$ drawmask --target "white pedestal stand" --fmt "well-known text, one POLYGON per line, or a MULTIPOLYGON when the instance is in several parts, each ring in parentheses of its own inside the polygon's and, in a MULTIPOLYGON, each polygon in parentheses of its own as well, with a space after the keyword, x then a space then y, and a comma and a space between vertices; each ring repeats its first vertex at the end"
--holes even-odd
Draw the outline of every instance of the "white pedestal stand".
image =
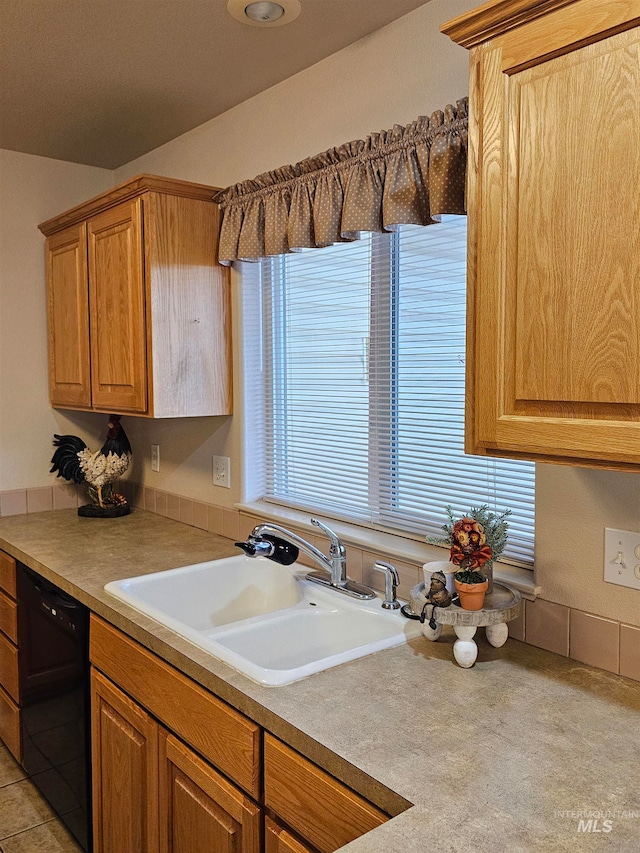
POLYGON ((485 627, 487 640, 493 647, 498 648, 504 645, 508 637, 508 627, 507 623, 519 615, 522 605, 520 592, 504 584, 494 582, 493 592, 485 597, 485 605, 481 611, 469 611, 452 604, 449 608, 439 608, 427 603, 424 584, 419 584, 411 590, 411 606, 414 613, 420 614, 424 608, 425 620, 422 626, 423 634, 433 642, 441 636, 443 624, 452 625, 457 638, 453 646, 453 654, 456 661, 463 668, 473 667, 478 655, 478 648, 474 639, 478 627, 485 627), (434 629, 429 624, 432 618, 436 625, 434 629))

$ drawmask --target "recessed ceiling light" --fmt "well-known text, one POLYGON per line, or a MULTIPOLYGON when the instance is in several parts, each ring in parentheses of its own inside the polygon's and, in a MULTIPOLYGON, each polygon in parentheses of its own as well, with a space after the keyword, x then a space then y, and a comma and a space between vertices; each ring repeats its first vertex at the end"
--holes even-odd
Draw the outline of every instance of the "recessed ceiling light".
POLYGON ((229 14, 237 20, 249 25, 263 27, 281 26, 289 23, 300 15, 301 8, 299 0, 279 0, 275 2, 271 0, 228 0, 227 7, 229 14))
POLYGON ((279 4, 270 0, 259 0, 259 2, 252 2, 247 5, 245 9, 245 14, 253 21, 264 23, 274 22, 284 14, 284 8, 279 4))

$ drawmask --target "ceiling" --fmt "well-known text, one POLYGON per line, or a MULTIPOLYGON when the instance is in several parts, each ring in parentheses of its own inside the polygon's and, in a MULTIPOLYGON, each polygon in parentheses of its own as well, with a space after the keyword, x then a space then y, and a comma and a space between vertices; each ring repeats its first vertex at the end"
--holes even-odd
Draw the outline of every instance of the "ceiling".
POLYGON ((114 169, 197 126, 422 5, 426 0, 301 0, 302 14, 288 25, 263 28, 241 24, 228 14, 226 0, 0 0, 0 148, 114 169))

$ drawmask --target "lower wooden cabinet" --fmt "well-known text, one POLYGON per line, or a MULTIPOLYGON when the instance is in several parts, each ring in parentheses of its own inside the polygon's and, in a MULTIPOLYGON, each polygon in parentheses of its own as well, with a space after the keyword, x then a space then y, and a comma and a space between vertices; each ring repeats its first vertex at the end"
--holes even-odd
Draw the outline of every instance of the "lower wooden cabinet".
POLYGON ((261 810, 188 747, 158 724, 146 711, 128 697, 99 672, 92 670, 92 735, 93 759, 94 853, 247 853, 261 853, 261 810))
POLYGON ((264 853, 330 853, 388 820, 388 815, 217 697, 104 621, 92 615, 90 646, 91 661, 94 836, 94 853, 264 853))
POLYGON ((92 615, 90 633, 90 657, 92 664, 163 724, 257 801, 261 788, 261 730, 256 724, 151 652, 101 619, 92 615))
POLYGON ((20 703, 21 697, 18 661, 17 582, 17 568, 15 558, 0 550, 0 738, 18 762, 22 761, 21 710, 20 703))

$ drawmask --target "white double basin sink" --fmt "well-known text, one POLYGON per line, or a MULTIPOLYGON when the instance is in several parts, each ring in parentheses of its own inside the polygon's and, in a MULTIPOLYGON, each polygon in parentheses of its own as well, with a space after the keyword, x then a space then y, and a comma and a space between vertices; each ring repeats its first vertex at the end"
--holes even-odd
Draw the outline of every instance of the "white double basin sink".
POLYGON ((170 629, 262 685, 284 685, 345 662, 404 643, 409 639, 420 635, 420 624, 405 618, 398 611, 384 610, 378 597, 368 601, 357 601, 341 593, 304 580, 308 569, 298 564, 286 567, 265 558, 241 555, 228 558, 112 582, 104 586, 107 592, 170 629))

